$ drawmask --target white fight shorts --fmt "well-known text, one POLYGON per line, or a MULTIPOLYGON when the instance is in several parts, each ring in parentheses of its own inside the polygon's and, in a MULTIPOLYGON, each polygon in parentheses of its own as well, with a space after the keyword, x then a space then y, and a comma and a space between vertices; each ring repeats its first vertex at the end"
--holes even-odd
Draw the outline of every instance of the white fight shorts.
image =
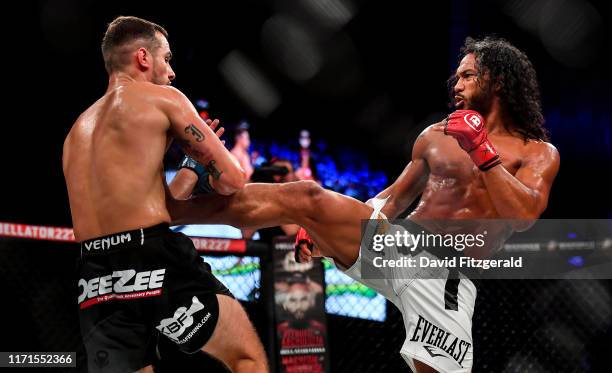
MULTIPOLYGON (((412 370, 416 372, 414 358, 441 372, 448 373, 466 373, 471 371, 473 359, 472 319, 476 296, 476 287, 470 279, 459 273, 459 279, 448 278, 449 270, 445 268, 395 268, 391 278, 373 279, 363 279, 362 274, 362 257, 360 249, 359 257, 351 267, 346 269, 337 264, 335 265, 350 277, 372 288, 398 307, 402 314, 406 332, 406 340, 401 348, 400 353, 412 370)), ((380 211, 384 207, 386 200, 375 199, 368 202, 374 209, 369 219, 387 219, 380 211)), ((396 259, 405 255, 398 252, 396 248, 385 248, 385 255, 390 259, 396 259)), ((417 260, 421 256, 437 257, 423 250, 413 255, 417 260)), ((403 226, 393 225, 384 233, 391 233, 395 230, 406 230, 403 226)))

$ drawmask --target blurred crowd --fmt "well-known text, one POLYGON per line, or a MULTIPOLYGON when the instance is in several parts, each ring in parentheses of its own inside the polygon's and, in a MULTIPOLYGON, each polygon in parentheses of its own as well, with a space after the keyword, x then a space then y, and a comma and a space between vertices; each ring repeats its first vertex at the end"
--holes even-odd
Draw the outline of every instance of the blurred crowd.
MULTIPOLYGON (((387 186, 387 178, 383 171, 372 170, 365 155, 349 148, 348 143, 341 146, 328 146, 324 139, 313 140, 309 131, 305 128, 295 134, 294 138, 285 139, 281 138, 266 141, 252 138, 251 134, 257 132, 245 121, 235 124, 221 123, 227 129, 222 139, 226 141, 226 145, 245 171, 250 182, 281 183, 302 180, 312 180, 331 190, 364 201, 374 196, 387 186)), ((297 232, 298 226, 289 225, 259 230, 259 239, 271 242, 274 236, 293 235, 297 232)), ((173 146, 168 153, 165 160, 166 171, 176 169, 184 154, 179 146, 173 146)), ((199 99, 196 104, 203 119, 209 119, 208 102, 199 99)), ((253 238, 255 232, 243 231, 243 237, 248 239, 253 238)))
MULTIPOLYGON (((303 180, 314 180, 324 187, 363 201, 371 198, 387 186, 387 178, 383 171, 372 170, 365 155, 348 148, 347 144, 340 150, 329 147, 324 138, 313 141, 310 131, 303 129, 292 139, 259 140, 251 137, 251 133, 256 133, 246 120, 234 125, 222 123, 227 132, 223 137, 232 154, 236 157, 247 174, 250 182, 266 182, 273 183, 303 180)), ((166 169, 175 169, 183 155, 179 147, 173 147, 166 158, 166 169)), ((208 102, 199 99, 196 104, 203 119, 209 119, 208 102)))

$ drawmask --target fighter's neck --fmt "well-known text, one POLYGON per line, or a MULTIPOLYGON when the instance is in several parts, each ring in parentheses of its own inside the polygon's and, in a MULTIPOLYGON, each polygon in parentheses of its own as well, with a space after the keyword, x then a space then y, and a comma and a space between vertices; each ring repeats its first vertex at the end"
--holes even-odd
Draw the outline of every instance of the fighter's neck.
POLYGON ((149 81, 144 74, 140 73, 117 72, 113 73, 109 77, 107 92, 108 92, 122 86, 135 82, 147 82, 149 81))
POLYGON ((500 135, 513 133, 512 128, 514 128, 514 124, 510 117, 506 114, 498 107, 495 107, 485 115, 485 121, 487 130, 489 134, 496 134, 500 135))

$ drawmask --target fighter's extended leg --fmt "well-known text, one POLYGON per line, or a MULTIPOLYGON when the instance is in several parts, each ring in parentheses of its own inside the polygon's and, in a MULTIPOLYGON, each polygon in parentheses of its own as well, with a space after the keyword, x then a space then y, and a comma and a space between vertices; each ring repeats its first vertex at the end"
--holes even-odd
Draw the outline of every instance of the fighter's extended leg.
POLYGON ((202 195, 183 201, 175 201, 170 209, 174 224, 226 224, 241 228, 251 228, 255 229, 293 222, 304 218, 307 211, 305 202, 316 197, 317 192, 310 183, 297 182, 285 184, 272 184, 258 183, 248 184, 241 190, 233 195, 227 196, 212 194, 202 195), (295 215, 293 209, 303 207, 303 214, 295 215))
POLYGON ((172 216, 175 224, 205 224, 216 223, 233 225, 239 228, 261 228, 293 223, 305 227, 321 251, 322 255, 338 258, 342 264, 352 263, 357 258, 360 241, 361 221, 369 218, 372 209, 361 202, 349 197, 324 189, 315 182, 301 181, 281 184, 270 184, 258 183, 248 184, 240 191, 230 196, 207 195, 196 197, 186 201, 175 201, 171 209, 172 216))

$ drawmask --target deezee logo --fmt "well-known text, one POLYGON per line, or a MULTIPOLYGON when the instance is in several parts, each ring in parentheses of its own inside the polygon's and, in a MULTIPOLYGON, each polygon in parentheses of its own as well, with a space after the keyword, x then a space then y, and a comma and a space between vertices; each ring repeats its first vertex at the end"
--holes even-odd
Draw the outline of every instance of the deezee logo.
POLYGON ((105 276, 97 277, 88 280, 82 279, 78 280, 78 285, 81 290, 78 299, 81 310, 95 304, 105 302, 114 299, 123 300, 147 297, 160 295, 165 273, 165 269, 137 272, 131 268, 127 270, 115 271, 111 274, 105 276))
POLYGON ((474 114, 466 114, 464 117, 464 122, 474 130, 479 132, 482 128, 482 121, 478 115, 474 114))

